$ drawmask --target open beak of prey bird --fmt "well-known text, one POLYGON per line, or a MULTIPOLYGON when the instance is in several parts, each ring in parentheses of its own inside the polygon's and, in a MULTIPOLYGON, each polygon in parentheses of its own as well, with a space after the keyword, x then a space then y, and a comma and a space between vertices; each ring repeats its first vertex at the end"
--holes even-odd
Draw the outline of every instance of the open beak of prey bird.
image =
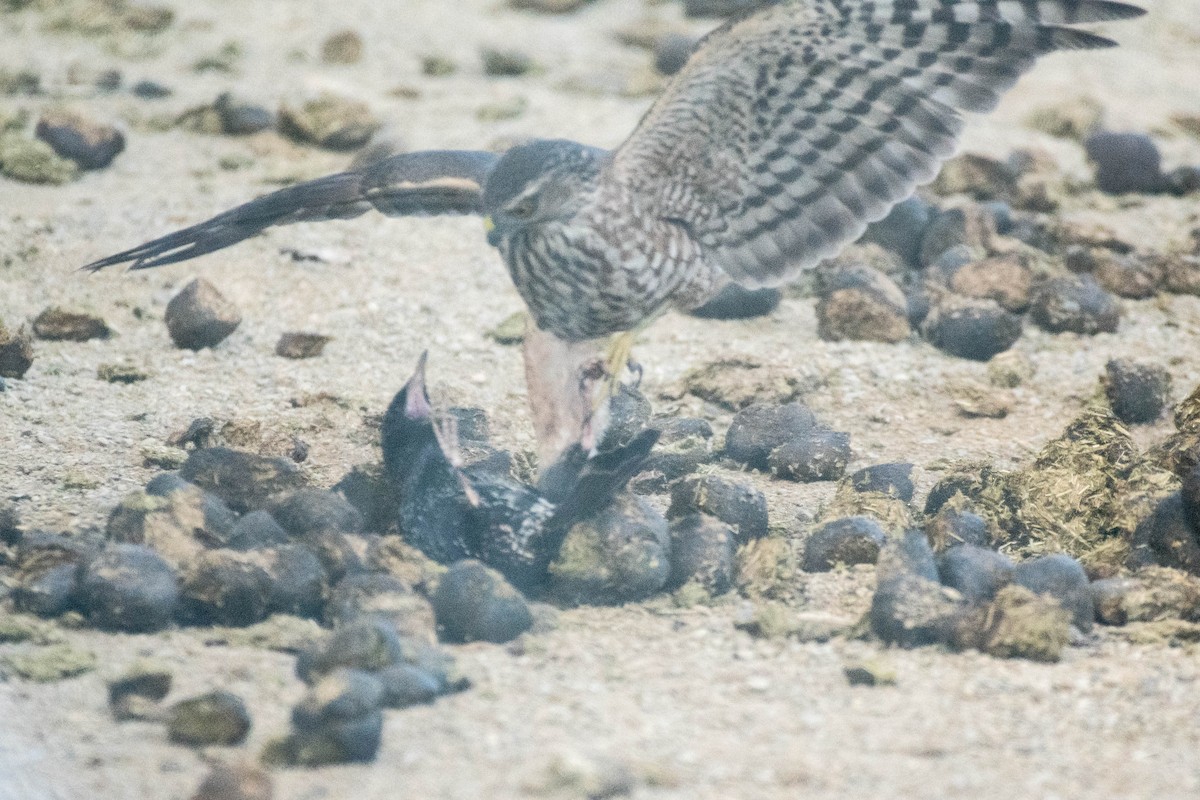
POLYGON ((547 472, 555 476, 554 487, 544 486, 539 490, 523 484, 486 463, 463 465, 455 426, 436 420, 427 392, 423 354, 412 377, 395 396, 384 417, 381 435, 385 475, 399 495, 399 526, 403 536, 432 559, 446 564, 464 558, 476 558, 498 570, 521 591, 534 592, 545 583, 549 568, 571 526, 605 508, 641 468, 657 440, 657 431, 642 431, 627 444, 588 458, 578 445, 567 449, 562 459, 547 472))
POLYGON ((174 263, 226 247, 277 224, 354 217, 372 208, 389 215, 479 214, 485 217, 489 242, 500 252, 543 340, 526 353, 526 373, 541 384, 531 393, 540 451, 546 461, 582 431, 584 410, 575 407, 582 372, 608 339, 606 366, 610 391, 622 376, 633 335, 666 310, 698 308, 730 281, 753 287, 783 284, 838 251, 935 175, 958 146, 966 112, 987 112, 1039 57, 1054 51, 1111 47, 1115 42, 1074 26, 1138 17, 1144 10, 1117 0, 793 0, 772 3, 726 22, 706 37, 624 143, 611 152, 563 140, 536 140, 503 153, 436 151, 398 155, 355 170, 282 189, 190 227, 94 262, 88 270, 128 262, 136 269, 174 263), (549 352, 564 363, 547 367, 537 353, 549 352))

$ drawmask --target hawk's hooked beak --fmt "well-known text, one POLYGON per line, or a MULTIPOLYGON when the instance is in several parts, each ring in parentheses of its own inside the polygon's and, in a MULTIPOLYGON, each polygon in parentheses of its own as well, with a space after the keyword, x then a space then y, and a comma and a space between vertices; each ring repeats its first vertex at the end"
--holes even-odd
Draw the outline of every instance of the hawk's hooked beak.
POLYGON ((483 219, 484 228, 487 234, 487 240, 490 245, 494 247, 498 247, 501 238, 500 234, 496 231, 495 223, 490 215, 485 215, 483 219))

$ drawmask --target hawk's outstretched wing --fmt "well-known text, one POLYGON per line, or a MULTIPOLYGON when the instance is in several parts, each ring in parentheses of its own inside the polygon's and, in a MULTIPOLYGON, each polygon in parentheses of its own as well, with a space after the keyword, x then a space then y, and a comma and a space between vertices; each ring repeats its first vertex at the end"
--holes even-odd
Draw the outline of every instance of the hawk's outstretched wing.
POLYGON ((746 286, 778 284, 836 252, 921 184, 929 181, 955 149, 963 122, 960 111, 989 111, 1038 56, 1057 50, 1101 48, 1115 43, 1068 25, 1139 17, 1144 10, 1115 0, 783 0, 723 25, 707 37, 615 156, 608 176, 646 204, 642 211, 682 223, 704 247, 706 258, 746 286))
POLYGON ((86 265, 83 269, 94 271, 113 265, 132 261, 130 269, 141 269, 179 262, 233 245, 272 226, 298 222, 353 218, 373 209, 391 216, 480 213, 483 182, 499 157, 492 153, 476 151, 430 151, 392 156, 354 170, 286 187, 220 214, 208 220, 86 265))

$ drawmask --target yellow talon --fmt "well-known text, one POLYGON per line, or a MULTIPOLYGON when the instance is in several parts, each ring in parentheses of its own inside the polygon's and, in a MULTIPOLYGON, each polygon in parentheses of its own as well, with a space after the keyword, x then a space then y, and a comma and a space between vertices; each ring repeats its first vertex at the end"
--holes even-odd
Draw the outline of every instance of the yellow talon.
POLYGON ((619 392, 623 376, 628 368, 633 345, 637 332, 633 330, 620 333, 614 335, 607 350, 604 361, 604 375, 602 379, 605 385, 603 390, 596 393, 593 399, 593 411, 598 410, 610 397, 614 396, 619 392))

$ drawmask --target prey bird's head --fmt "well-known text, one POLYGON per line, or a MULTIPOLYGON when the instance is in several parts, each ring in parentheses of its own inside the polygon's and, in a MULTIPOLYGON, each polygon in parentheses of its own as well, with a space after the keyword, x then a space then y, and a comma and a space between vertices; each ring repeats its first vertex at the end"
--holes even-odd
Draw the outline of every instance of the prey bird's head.
POLYGON ((426 386, 425 369, 427 353, 423 353, 412 376, 394 397, 385 413, 381 432, 383 457, 386 471, 395 478, 401 478, 417 465, 423 463, 427 454, 438 447, 432 409, 426 386))
POLYGON ((607 152, 566 140, 536 140, 513 148, 506 152, 489 174, 484 189, 482 204, 489 243, 495 246, 525 228, 552 221, 566 221, 582 207, 589 189, 595 185, 596 179, 607 152))

